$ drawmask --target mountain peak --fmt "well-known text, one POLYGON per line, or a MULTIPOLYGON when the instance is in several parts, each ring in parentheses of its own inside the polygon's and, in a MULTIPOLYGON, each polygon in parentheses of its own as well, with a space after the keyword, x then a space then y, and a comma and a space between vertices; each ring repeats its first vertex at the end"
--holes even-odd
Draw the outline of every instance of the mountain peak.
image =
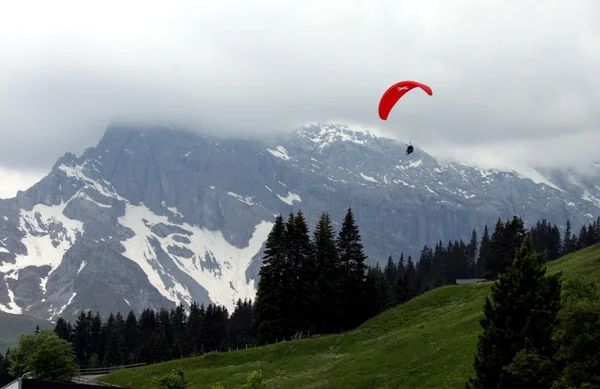
POLYGON ((309 124, 302 127, 297 133, 300 137, 313 143, 321 150, 328 147, 337 142, 349 142, 361 145, 366 145, 370 142, 378 140, 380 137, 373 131, 363 128, 357 129, 353 126, 352 128, 347 124, 331 122, 318 122, 320 123, 309 124))

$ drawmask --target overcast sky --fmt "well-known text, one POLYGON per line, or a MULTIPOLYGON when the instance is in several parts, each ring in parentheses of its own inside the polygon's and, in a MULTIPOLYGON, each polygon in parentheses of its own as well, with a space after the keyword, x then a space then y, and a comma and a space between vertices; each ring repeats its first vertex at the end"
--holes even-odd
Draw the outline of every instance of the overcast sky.
POLYGON ((377 0, 231 1, 141 1, 21 0, 3 2, 0 8, 0 197, 14 196, 17 189, 25 189, 46 174, 57 158, 67 151, 79 153, 98 142, 108 122, 114 119, 166 120, 246 134, 283 130, 306 121, 341 120, 384 129, 442 158, 452 157, 485 165, 521 167, 531 162, 585 164, 600 158, 596 144, 600 144, 600 0, 429 0, 381 1, 377 0), (432 86, 433 97, 416 88, 405 96, 392 112, 387 122, 380 121, 376 110, 381 95, 391 84, 409 78, 432 86))

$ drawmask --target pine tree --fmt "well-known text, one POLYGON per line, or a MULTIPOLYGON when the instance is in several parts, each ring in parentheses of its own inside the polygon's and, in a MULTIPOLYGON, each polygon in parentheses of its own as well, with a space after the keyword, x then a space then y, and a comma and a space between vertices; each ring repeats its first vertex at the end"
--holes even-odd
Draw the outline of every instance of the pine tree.
POLYGON ((339 302, 342 312, 340 316, 341 324, 346 328, 354 328, 362 322, 366 314, 362 308, 366 298, 364 289, 366 272, 366 266, 365 262, 367 258, 363 251, 359 230, 355 222, 351 208, 349 208, 342 224, 336 243, 338 248, 341 274, 340 273, 339 302))
POLYGON ((186 340, 185 338, 186 330, 187 319, 185 311, 183 304, 179 304, 175 309, 171 310, 169 317, 170 322, 170 326, 172 330, 173 338, 172 356, 175 358, 183 358, 185 352, 184 348, 186 340))
POLYGON ((478 257, 477 262, 477 277, 483 277, 485 273, 487 266, 487 262, 489 261, 490 253, 490 240, 489 231, 486 223, 480 244, 478 257))
POLYGON ((560 274, 547 277, 543 255, 534 252, 532 236, 528 234, 515 256, 514 260, 491 287, 491 299, 486 297, 484 308, 484 317, 480 321, 483 332, 479 337, 478 347, 474 362, 476 376, 468 381, 467 388, 545 388, 551 378, 547 369, 548 364, 540 365, 535 377, 531 377, 526 383, 516 381, 511 374, 503 369, 508 368, 514 369, 516 363, 528 356, 534 355, 541 361, 548 361, 553 356, 552 335, 560 305, 560 274))
POLYGON ((60 338, 70 342, 71 340, 71 334, 69 330, 68 324, 64 318, 60 317, 59 317, 56 323, 54 330, 55 334, 60 338))
POLYGON ((338 315, 336 300, 336 291, 338 287, 337 282, 339 277, 338 272, 338 265, 339 257, 335 241, 335 235, 329 215, 323 212, 314 230, 313 239, 315 249, 316 269, 317 276, 315 282, 319 297, 318 300, 314 306, 316 330, 320 332, 330 332, 336 329, 336 322, 338 315))
POLYGON ((576 251, 577 238, 575 236, 572 232, 572 229, 570 220, 567 220, 565 230, 563 241, 563 249, 562 256, 572 253, 572 252, 576 251))
POLYGON ((137 363, 137 359, 135 353, 136 347, 139 341, 139 328, 136 316, 132 309, 130 310, 125 321, 123 332, 124 342, 124 346, 127 351, 126 357, 128 364, 137 363))
POLYGON ((190 311, 189 313, 186 331, 186 341, 185 354, 194 356, 201 352, 201 343, 200 334, 202 330, 202 326, 204 318, 204 307, 199 305, 194 301, 190 306, 190 311))
MULTIPOLYGON (((293 280, 292 267, 287 259, 286 228, 282 215, 277 215, 274 225, 266 240, 264 253, 263 264, 259 272, 260 279, 258 285, 255 303, 255 316, 257 324, 257 340, 261 343, 272 341, 278 338, 293 335, 294 331, 293 325, 289 319, 289 303, 286 299, 293 280)), ((290 214, 292 221, 287 223, 293 227, 293 214, 290 214)))
POLYGON ((412 298, 418 290, 416 288, 417 274, 415 266, 411 255, 409 255, 407 259, 407 265, 406 270, 404 275, 406 280, 410 280, 410 282, 407 286, 409 292, 408 299, 412 298))
POLYGON ((294 325, 295 332, 315 331, 315 320, 314 309, 319 303, 317 290, 314 282, 318 276, 316 271, 315 256, 314 257, 315 250, 309 234, 309 229, 302 211, 299 209, 294 217, 289 219, 289 223, 293 223, 293 228, 288 226, 288 232, 286 236, 287 260, 291 262, 292 269, 295 276, 290 288, 286 289, 288 305, 291 309, 290 313, 290 320, 294 325))
POLYGON ((76 359, 80 366, 87 366, 88 360, 90 356, 90 338, 91 322, 90 317, 92 316, 85 313, 87 312, 82 311, 77 318, 74 330, 73 338, 74 348, 76 359))
POLYGON ((469 278, 475 278, 477 270, 478 244, 479 244, 477 232, 474 228, 471 235, 471 239, 467 247, 465 252, 467 265, 468 265, 468 270, 469 278))
POLYGON ((373 317, 384 311, 390 304, 389 293, 389 288, 384 274, 378 263, 373 267, 368 267, 365 283, 365 290, 366 300, 364 305, 365 313, 365 320, 373 317))
POLYGON ((384 274, 387 282, 390 288, 393 288, 396 277, 398 270, 397 266, 396 265, 393 261, 391 254, 388 258, 388 261, 384 269, 384 274))

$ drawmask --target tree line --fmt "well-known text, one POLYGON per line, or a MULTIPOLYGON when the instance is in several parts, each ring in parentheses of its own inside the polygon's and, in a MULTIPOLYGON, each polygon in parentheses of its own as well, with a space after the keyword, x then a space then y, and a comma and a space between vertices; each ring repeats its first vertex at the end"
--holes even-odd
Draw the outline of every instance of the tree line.
MULTIPOLYGON (((461 239, 423 247, 417 262, 401 253, 396 263, 390 255, 384 268, 367 264, 358 227, 350 207, 337 234, 327 213, 322 214, 311 235, 301 210, 290 214, 286 220, 279 214, 268 237, 255 300, 238 301, 231 316, 226 308, 217 304, 201 305, 193 302, 188 313, 182 304, 170 309, 146 309, 138 316, 131 310, 125 318, 121 313, 111 314, 103 321, 99 313, 81 312, 73 325, 60 317, 53 331, 61 338, 73 344, 76 361, 81 368, 101 367, 143 362, 150 363, 201 354, 206 352, 248 347, 292 338, 301 333, 331 333, 350 330, 385 310, 403 303, 428 290, 447 284, 454 284, 458 278, 478 278, 497 279, 511 264, 527 233, 531 233, 534 252, 543 253, 545 262, 600 242, 600 219, 581 228, 578 236, 573 233, 569 220, 562 237, 557 226, 543 219, 526 231, 522 218, 516 217, 503 221, 499 218, 491 232, 485 225, 480 240, 475 228, 468 243, 461 239)), ((9 358, 0 355, 0 373, 7 370, 9 358)))

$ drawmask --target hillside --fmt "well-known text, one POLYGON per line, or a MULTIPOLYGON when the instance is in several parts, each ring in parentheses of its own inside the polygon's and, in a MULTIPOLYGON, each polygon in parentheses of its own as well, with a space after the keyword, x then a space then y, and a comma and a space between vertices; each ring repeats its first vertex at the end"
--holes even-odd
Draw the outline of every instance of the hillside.
MULTIPOLYGON (((176 367, 182 367, 193 388, 208 388, 220 381, 226 389, 241 388, 246 376, 255 369, 262 369, 269 388, 412 388, 463 388, 470 373, 479 331, 479 322, 485 297, 489 292, 490 283, 466 286, 446 286, 426 293, 397 308, 387 311, 367 322, 357 329, 346 334, 325 336, 318 339, 285 342, 249 350, 215 354, 148 366, 143 368, 114 372, 102 378, 106 382, 123 385, 131 381, 135 388, 151 388, 151 377, 165 373, 176 367)), ((600 281, 600 244, 569 255, 548 264, 549 273, 562 271, 565 279, 578 278, 600 281)))

